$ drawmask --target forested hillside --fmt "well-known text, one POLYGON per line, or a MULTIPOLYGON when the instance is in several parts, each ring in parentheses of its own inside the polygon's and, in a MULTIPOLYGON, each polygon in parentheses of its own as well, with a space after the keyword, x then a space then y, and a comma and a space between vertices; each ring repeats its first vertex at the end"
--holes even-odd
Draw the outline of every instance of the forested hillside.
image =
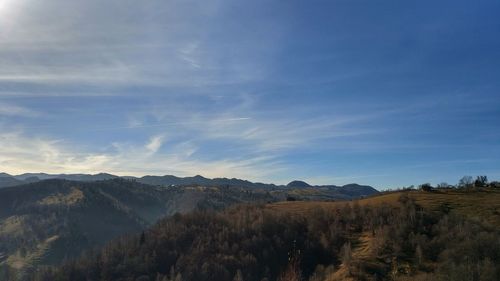
MULTIPOLYGON (((310 202, 306 210, 282 208, 288 204, 281 204, 279 209, 265 205, 239 206, 217 212, 211 211, 197 211, 164 219, 145 232, 115 240, 98 252, 90 253, 73 262, 69 262, 54 270, 46 269, 32 276, 32 280, 40 281, 65 280, 77 281, 82 280, 177 280, 247 280, 308 280, 312 281, 327 280, 498 280, 500 272, 500 233, 498 227, 475 216, 469 216, 453 209, 453 203, 440 206, 424 206, 412 195, 404 192, 398 194, 395 201, 366 203, 376 197, 357 202, 333 203, 328 208, 324 206, 312 207, 310 202)), ((499 199, 498 191, 488 195, 499 199)))
POLYGON ((236 203, 247 202, 269 202, 275 199, 267 193, 256 193, 240 189, 223 187, 218 188, 192 187, 155 187, 128 180, 118 179, 93 182, 78 182, 56 179, 52 179, 26 185, 0 189, 0 278, 4 272, 16 272, 15 276, 20 278, 40 265, 58 265, 63 259, 75 257, 84 251, 102 245, 111 239, 121 235, 139 232, 159 219, 177 212, 187 212, 197 209, 220 209, 236 203))

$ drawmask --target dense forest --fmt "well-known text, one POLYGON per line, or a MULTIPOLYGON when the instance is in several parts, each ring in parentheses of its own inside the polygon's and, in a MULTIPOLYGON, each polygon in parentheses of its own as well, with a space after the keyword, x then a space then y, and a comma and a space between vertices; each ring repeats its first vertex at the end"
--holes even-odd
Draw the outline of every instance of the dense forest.
POLYGON ((222 281, 301 280, 319 281, 326 280, 497 280, 500 275, 500 233, 496 227, 476 219, 470 219, 453 212, 446 206, 433 211, 423 208, 404 192, 394 204, 361 205, 356 202, 344 203, 337 208, 328 210, 318 207, 307 213, 301 214, 271 210, 264 205, 240 205, 220 211, 197 211, 165 218, 143 233, 114 240, 101 250, 87 253, 77 260, 69 261, 57 268, 44 268, 33 274, 30 279, 34 281, 70 281, 98 280, 163 281, 218 280, 222 281), (359 251, 364 240, 369 241, 369 247, 364 247, 364 252, 359 251))

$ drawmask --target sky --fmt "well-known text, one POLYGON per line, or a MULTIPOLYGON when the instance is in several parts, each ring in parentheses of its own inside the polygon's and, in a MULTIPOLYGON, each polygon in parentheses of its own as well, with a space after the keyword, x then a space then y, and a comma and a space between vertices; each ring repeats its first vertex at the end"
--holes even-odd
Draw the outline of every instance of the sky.
POLYGON ((405 1, 395 0, 373 1, 344 0, 340 1, 231 1, 27 0, 0 0, 0 171, 15 174, 30 172, 65 173, 112 173, 120 175, 165 175, 243 178, 249 180, 282 184, 298 178, 313 184, 344 184, 354 182, 371 185, 380 189, 439 182, 457 183, 463 175, 488 175, 490 179, 500 179, 500 1, 405 1))

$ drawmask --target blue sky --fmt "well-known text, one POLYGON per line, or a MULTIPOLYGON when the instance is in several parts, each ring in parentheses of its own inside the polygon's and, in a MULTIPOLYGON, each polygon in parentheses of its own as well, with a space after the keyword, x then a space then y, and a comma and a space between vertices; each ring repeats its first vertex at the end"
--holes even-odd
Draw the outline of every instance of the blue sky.
POLYGON ((387 188, 426 182, 438 183, 444 181, 454 184, 464 175, 486 174, 491 178, 500 179, 500 1, 152 1, 96 0, 68 1, 0 0, 0 170, 14 174, 26 172, 83 173, 109 172, 121 175, 168 174, 183 176, 200 174, 209 177, 236 177, 265 182, 285 183, 295 178, 315 184, 341 184, 356 182, 387 188))

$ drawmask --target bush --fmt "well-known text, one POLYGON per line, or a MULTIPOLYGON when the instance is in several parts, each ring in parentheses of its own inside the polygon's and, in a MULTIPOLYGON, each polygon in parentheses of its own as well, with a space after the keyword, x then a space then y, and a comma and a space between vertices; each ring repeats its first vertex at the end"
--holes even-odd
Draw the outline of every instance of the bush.
POLYGON ((431 184, 427 183, 423 183, 425 184, 420 185, 420 189, 424 191, 429 192, 433 190, 433 186, 432 188, 431 184))

